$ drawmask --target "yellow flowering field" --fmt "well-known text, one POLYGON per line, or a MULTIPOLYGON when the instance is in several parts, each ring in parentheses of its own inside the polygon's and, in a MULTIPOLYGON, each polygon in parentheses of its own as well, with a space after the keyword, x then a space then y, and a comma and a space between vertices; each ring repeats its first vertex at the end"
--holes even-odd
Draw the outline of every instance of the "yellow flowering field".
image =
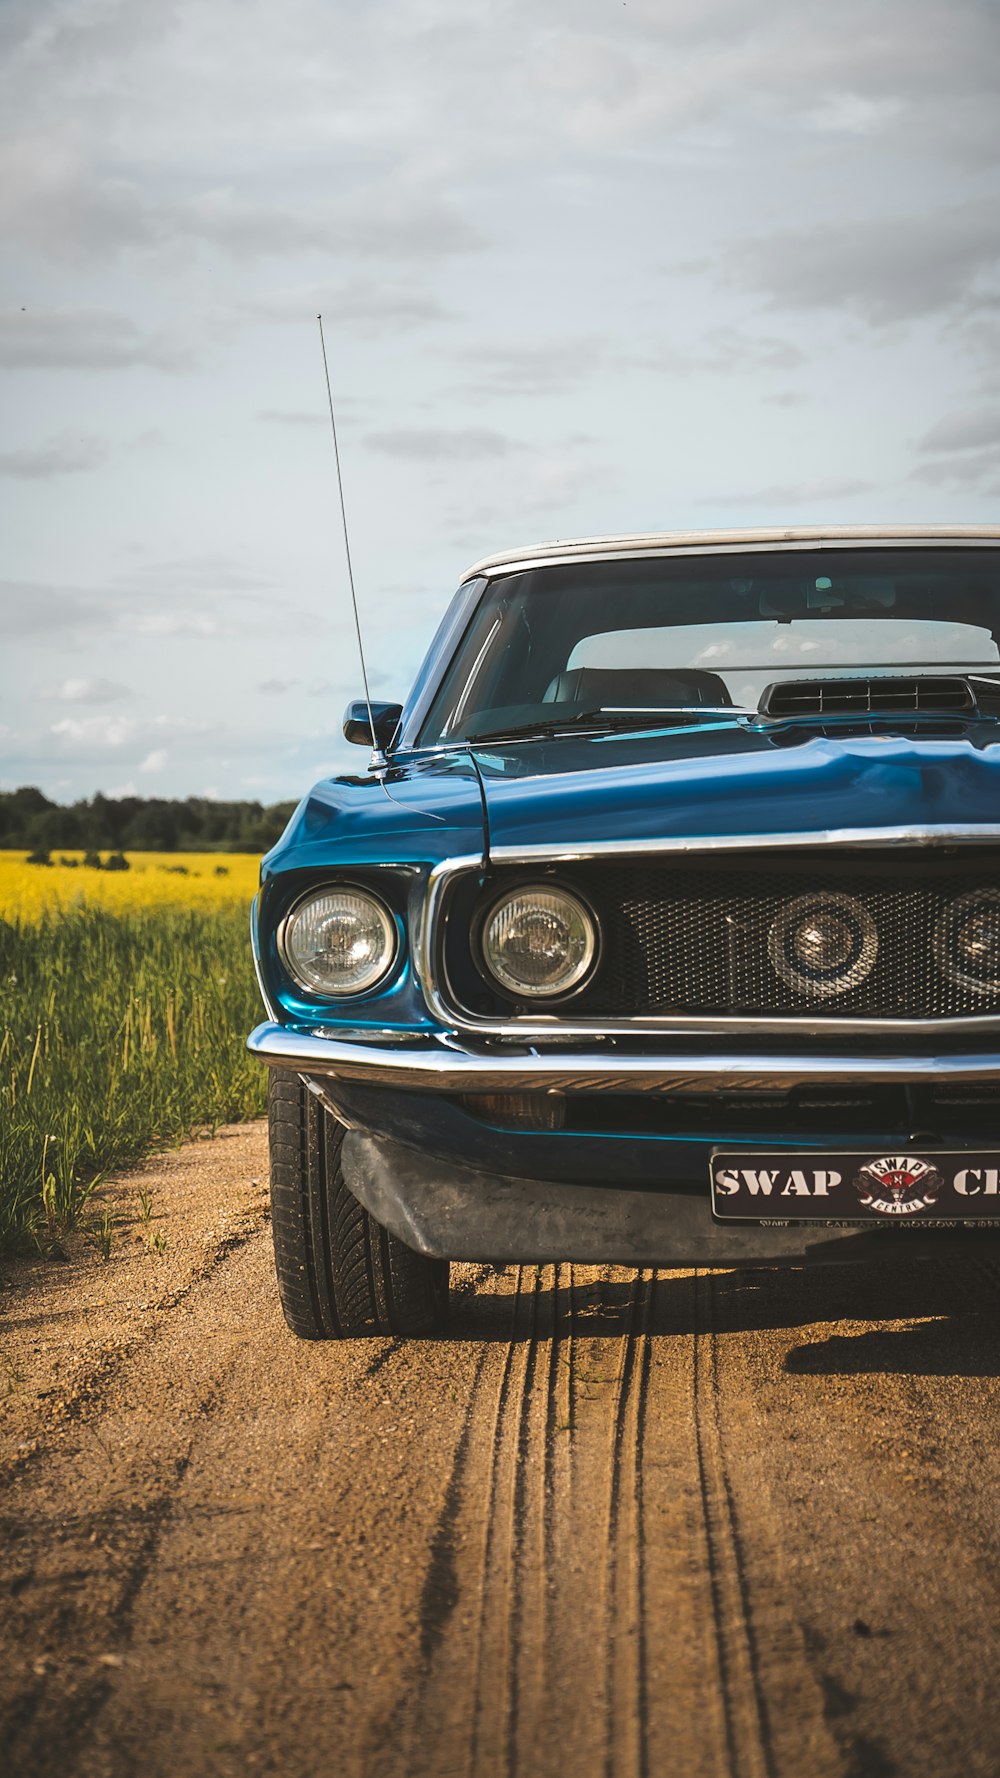
POLYGON ((123 913, 163 907, 209 909, 250 901, 258 885, 259 855, 239 853, 127 853, 129 870, 109 870, 83 866, 83 852, 66 851, 53 854, 52 865, 28 864, 24 852, 0 851, 0 917, 31 922, 46 913, 61 912, 75 907, 96 907, 123 913))

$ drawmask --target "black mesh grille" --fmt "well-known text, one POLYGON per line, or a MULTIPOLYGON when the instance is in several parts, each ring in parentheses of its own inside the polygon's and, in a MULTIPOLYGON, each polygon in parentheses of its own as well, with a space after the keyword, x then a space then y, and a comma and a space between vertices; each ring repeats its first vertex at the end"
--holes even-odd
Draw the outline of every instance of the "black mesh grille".
MULTIPOLYGON (((560 1009, 568 1020, 671 1014, 900 1018, 924 1019, 1000 1013, 1000 853, 948 856, 929 851, 849 852, 826 851, 716 855, 710 862, 679 859, 653 865, 576 865, 544 875, 584 894, 599 918, 604 942, 600 966, 591 984, 560 1009), (816 974, 801 966, 800 942, 805 924, 805 945, 832 942, 848 952, 844 966, 816 974)), ((491 881, 490 896, 518 877, 505 872, 491 881)), ((527 1015, 541 1010, 537 1004, 519 1008, 527 1015)), ((474 1011, 489 1010, 480 998, 474 1011)), ((510 1014, 510 1001, 496 1004, 510 1014)))

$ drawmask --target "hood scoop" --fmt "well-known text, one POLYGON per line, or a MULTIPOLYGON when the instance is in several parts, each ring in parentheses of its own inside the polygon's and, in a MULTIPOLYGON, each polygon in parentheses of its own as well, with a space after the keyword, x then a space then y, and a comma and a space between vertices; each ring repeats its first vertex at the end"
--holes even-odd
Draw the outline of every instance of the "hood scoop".
POLYGON ((912 716, 967 717, 977 714, 977 701, 968 679, 956 677, 879 675, 775 682, 766 687, 759 703, 759 717, 772 721, 824 720, 831 718, 888 718, 912 716))

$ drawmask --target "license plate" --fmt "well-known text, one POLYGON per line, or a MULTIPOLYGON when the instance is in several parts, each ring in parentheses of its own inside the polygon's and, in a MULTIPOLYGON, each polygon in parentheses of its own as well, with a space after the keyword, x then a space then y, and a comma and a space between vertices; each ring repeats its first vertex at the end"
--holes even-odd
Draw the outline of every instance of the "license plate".
POLYGON ((711 1159, 712 1213, 721 1220, 776 1221, 878 1222, 897 1226, 936 1223, 1000 1221, 1000 1152, 910 1152, 878 1155, 867 1151, 786 1153, 751 1153, 719 1151, 711 1159))

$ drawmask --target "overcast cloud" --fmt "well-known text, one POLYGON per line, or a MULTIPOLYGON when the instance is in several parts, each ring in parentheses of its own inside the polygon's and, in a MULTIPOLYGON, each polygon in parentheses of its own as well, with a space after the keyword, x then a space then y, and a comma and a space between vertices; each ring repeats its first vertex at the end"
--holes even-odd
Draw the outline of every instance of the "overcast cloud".
POLYGON ((1000 8, 988 0, 574 0, 514 0, 479 10, 453 0, 285 0, 8 0, 0 9, 0 364, 5 386, 0 408, 0 785, 34 781, 59 798, 102 790, 294 797, 320 771, 357 763, 338 733, 343 706, 359 689, 316 314, 324 314, 363 624, 379 695, 402 695, 462 569, 489 550, 549 537, 691 525, 1000 518, 1000 8))

